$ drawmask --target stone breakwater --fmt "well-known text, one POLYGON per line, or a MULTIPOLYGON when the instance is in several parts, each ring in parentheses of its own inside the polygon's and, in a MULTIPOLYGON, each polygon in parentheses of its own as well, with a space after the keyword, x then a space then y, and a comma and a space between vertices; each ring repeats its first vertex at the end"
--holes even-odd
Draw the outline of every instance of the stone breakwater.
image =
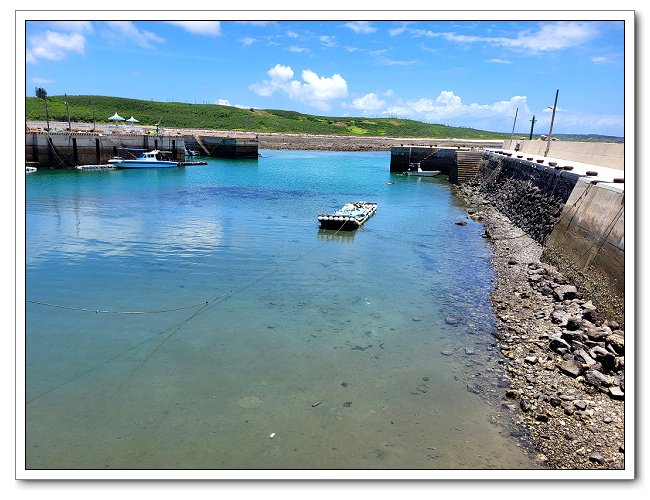
MULTIPOLYGON (((564 276, 553 267, 540 261, 543 248, 538 239, 543 239, 547 221, 542 214, 542 221, 516 224, 482 194, 479 181, 458 187, 455 192, 468 203, 468 217, 485 225, 485 237, 492 243, 494 251, 493 265, 496 279, 492 300, 496 321, 496 330, 493 334, 501 353, 499 361, 509 382, 508 387, 502 388, 502 408, 512 414, 514 420, 525 429, 541 463, 549 469, 624 469, 624 424, 625 366, 624 333, 616 322, 609 320, 564 276), (530 230, 537 225, 544 230, 530 230)), ((527 179, 509 186, 525 192, 531 189, 527 179)), ((554 218, 560 203, 551 210, 554 218)), ((536 219, 531 210, 527 218, 536 219)))

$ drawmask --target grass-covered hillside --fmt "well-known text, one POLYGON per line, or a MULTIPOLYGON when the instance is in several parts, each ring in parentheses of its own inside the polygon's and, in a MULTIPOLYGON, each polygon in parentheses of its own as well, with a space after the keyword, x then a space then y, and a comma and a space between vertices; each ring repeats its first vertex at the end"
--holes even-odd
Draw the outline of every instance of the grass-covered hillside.
MULTIPOLYGON (((152 125, 159 123, 166 128, 189 128, 270 132, 287 132, 313 134, 344 134, 362 136, 413 137, 443 138, 490 139, 510 138, 508 134, 424 123, 412 120, 385 118, 330 117, 310 115, 290 111, 274 110, 248 109, 210 104, 194 104, 174 102, 160 102, 104 96, 68 96, 69 117, 73 122, 108 123, 108 118, 116 112, 124 118, 134 117, 140 121, 139 125, 152 125)), ((65 96, 47 96, 50 121, 67 121, 65 96)), ((26 121, 42 121, 46 120, 44 100, 34 97, 26 97, 26 121)))

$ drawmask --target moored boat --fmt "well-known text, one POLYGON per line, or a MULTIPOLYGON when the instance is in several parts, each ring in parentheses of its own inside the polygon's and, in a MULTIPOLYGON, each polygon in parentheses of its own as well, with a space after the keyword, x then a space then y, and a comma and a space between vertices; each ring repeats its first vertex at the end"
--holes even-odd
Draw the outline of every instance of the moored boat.
POLYGON ((412 163, 409 170, 407 171, 407 175, 427 177, 433 177, 441 173, 437 170, 429 171, 422 170, 420 163, 412 163))
POLYGON ((145 151, 137 157, 132 159, 116 158, 109 160, 109 163, 113 164, 116 168, 124 169, 129 168, 133 169, 138 168, 165 168, 178 167, 180 162, 163 159, 163 155, 165 152, 157 150, 152 151, 145 151))
POLYGON ((378 203, 361 201, 359 202, 353 202, 345 204, 341 209, 333 213, 328 213, 318 214, 317 218, 320 224, 320 229, 350 231, 355 230, 362 226, 376 211, 378 203))
POLYGON ((30 166, 26 166, 26 174, 34 173, 37 172, 37 168, 35 167, 30 166))

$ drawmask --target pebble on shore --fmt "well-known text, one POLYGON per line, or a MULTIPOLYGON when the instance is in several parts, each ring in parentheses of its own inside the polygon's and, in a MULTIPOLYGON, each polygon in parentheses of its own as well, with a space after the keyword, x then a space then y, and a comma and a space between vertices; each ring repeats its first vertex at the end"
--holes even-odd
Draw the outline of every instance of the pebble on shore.
POLYGON ((479 215, 493 246, 493 265, 496 281, 492 296, 497 330, 492 334, 499 343, 509 384, 503 393, 503 406, 514 412, 514 420, 529 433, 536 453, 544 458, 544 467, 551 469, 624 469, 624 413, 625 379, 624 373, 625 335, 619 324, 604 318, 587 297, 581 296, 581 292, 552 266, 541 262, 542 246, 523 232, 479 194, 477 187, 466 183, 455 190, 465 200, 474 215, 479 215))

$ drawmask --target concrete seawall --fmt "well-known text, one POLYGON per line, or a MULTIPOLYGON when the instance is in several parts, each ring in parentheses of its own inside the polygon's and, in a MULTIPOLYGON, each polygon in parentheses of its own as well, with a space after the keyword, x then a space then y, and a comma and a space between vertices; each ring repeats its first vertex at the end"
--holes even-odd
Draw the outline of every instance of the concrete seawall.
POLYGON ((620 183, 622 171, 599 167, 599 177, 594 177, 592 171, 577 169, 571 171, 549 166, 541 164, 493 152, 485 151, 478 174, 469 184, 518 227, 543 246, 542 260, 554 265, 560 272, 572 280, 593 303, 609 317, 624 325, 625 258, 624 243, 624 183, 620 183))
POLYGON ((588 179, 579 179, 565 206, 560 219, 550 235, 541 258, 554 265, 565 275, 586 291, 606 314, 623 325, 624 321, 625 261, 624 234, 625 194, 620 185, 606 183, 592 184, 588 179))

